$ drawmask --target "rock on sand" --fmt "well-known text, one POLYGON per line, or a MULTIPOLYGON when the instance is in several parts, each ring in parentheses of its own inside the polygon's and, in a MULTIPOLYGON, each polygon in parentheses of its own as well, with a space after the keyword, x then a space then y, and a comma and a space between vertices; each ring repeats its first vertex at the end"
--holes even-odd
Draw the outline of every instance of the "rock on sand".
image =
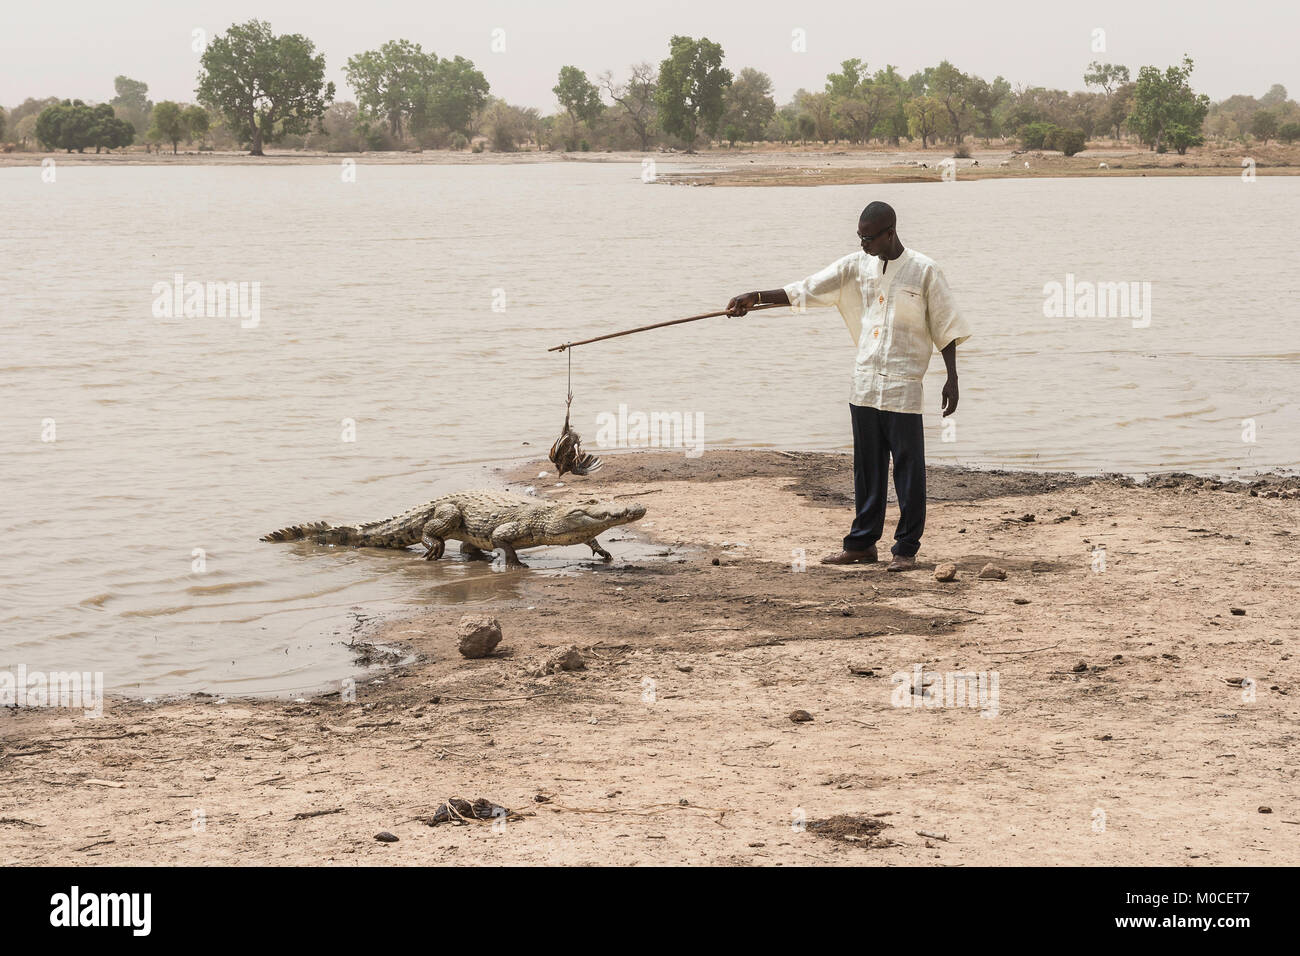
POLYGON ((499 622, 491 616, 477 614, 463 616, 458 625, 459 644, 457 649, 466 658, 482 658, 490 655, 502 639, 502 635, 499 622))

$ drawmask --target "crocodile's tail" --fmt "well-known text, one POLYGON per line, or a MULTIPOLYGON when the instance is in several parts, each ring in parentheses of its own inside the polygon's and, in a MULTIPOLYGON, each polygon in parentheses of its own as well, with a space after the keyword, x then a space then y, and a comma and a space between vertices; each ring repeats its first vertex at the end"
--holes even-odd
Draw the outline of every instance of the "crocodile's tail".
POLYGON ((260 541, 279 542, 311 539, 323 544, 346 544, 351 542, 351 538, 356 529, 348 526, 332 526, 326 522, 321 521, 296 525, 280 529, 263 536, 260 541))

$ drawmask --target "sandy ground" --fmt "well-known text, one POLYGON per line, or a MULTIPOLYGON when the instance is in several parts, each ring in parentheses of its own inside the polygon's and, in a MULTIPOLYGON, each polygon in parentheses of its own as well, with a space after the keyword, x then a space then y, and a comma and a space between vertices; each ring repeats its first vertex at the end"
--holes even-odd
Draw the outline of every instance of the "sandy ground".
MULTIPOLYGON (((843 455, 721 450, 693 460, 667 451, 612 455, 597 475, 538 490, 561 499, 634 495, 649 508, 645 521, 602 538, 617 559, 603 567, 575 549, 571 577, 521 571, 515 596, 473 608, 496 616, 506 636, 495 657, 466 661, 456 652, 455 606, 384 624, 370 639, 407 644, 416 662, 360 681, 353 704, 334 694, 302 702, 197 698, 152 704, 112 700, 98 721, 65 711, 10 710, 0 715, 0 861, 9 864, 856 864, 873 865, 1086 864, 1293 865, 1300 861, 1297 738, 1300 670, 1295 659, 1300 478, 1263 478, 1252 488, 1174 475, 1140 487, 1125 479, 931 469, 928 527, 917 572, 890 575, 882 566, 825 567, 816 558, 837 548, 851 518, 851 462, 843 455), (998 673, 997 696, 975 706, 905 706, 917 664, 927 673, 998 673), (501 824, 425 824, 448 797, 485 798, 524 815, 501 824), (568 644, 580 648, 586 669, 534 677, 534 666, 568 644), (625 533, 660 543, 662 554, 628 564, 625 533), (936 561, 956 562, 958 580, 939 584, 931 573, 936 561), (977 577, 987 562, 1007 570, 1005 581, 977 577)), ((499 477, 519 487, 550 464, 528 463, 499 477)))
MULTIPOLYGON (((264 157, 250 157, 246 151, 146 153, 132 149, 118 153, 0 153, 0 166, 38 166, 47 158, 58 164, 122 166, 155 165, 248 165, 257 166, 338 164, 348 159, 362 165, 482 165, 565 162, 642 164, 647 157, 655 161, 656 183, 670 185, 758 186, 844 185, 942 181, 941 163, 953 153, 947 145, 924 150, 871 148, 813 144, 798 148, 773 144, 758 148, 710 148, 691 155, 676 151, 544 152, 532 150, 504 153, 437 150, 341 153, 270 149, 264 157)), ((986 148, 975 142, 970 159, 954 159, 957 179, 1094 177, 1099 176, 1241 176, 1243 158, 1254 159, 1256 175, 1300 175, 1300 145, 1269 144, 1227 149, 1205 147, 1181 156, 1099 142, 1072 158, 1056 152, 1020 151, 1013 144, 986 148)))

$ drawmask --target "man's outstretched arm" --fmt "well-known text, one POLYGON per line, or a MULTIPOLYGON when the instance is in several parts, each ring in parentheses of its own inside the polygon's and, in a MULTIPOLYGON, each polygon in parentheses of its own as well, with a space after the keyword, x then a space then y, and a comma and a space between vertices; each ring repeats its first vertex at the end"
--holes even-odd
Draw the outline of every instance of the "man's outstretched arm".
POLYGON ((956 356, 957 340, 952 340, 941 351, 947 371, 947 379, 942 390, 942 417, 947 417, 955 412, 958 404, 959 395, 956 362, 956 356))
POLYGON ((732 316, 744 316, 748 310, 759 304, 773 304, 790 305, 786 291, 782 288, 773 290, 749 292, 732 298, 727 307, 728 314, 732 316))

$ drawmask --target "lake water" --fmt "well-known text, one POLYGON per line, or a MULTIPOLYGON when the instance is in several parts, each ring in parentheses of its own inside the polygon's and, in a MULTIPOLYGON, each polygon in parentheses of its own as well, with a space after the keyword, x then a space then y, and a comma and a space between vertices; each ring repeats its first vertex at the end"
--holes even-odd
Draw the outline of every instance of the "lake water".
MULTIPOLYGON (((560 342, 722 307, 732 294, 798 279, 854 248, 855 217, 869 199, 884 198, 899 209, 901 239, 941 263, 976 333, 960 351, 962 405, 946 442, 938 412, 943 363, 936 355, 927 384, 927 448, 930 461, 1006 467, 1143 473, 1167 468, 1236 476, 1300 462, 1299 333, 1293 276, 1300 178, 1176 178, 962 182, 872 187, 709 189, 643 184, 640 166, 561 163, 523 166, 358 166, 350 183, 337 167, 57 167, 54 183, 32 168, 0 168, 2 495, 0 499, 0 668, 103 671, 108 688, 129 692, 297 693, 355 672, 346 646, 350 608, 475 602, 511 586, 484 566, 390 554, 260 544, 259 534, 294 521, 377 519, 480 479, 489 463, 545 454, 563 419, 568 355, 545 351, 560 342), (1150 318, 1044 316, 1045 284, 1150 282, 1150 318), (177 273, 187 282, 257 283, 257 316, 158 317, 177 273)), ((793 316, 783 310, 678 326, 574 350, 574 425, 593 446, 598 414, 677 412, 702 420, 704 447, 851 448, 847 390, 855 349, 836 311, 793 316)), ((587 550, 573 547, 541 561, 556 568, 587 550)))

